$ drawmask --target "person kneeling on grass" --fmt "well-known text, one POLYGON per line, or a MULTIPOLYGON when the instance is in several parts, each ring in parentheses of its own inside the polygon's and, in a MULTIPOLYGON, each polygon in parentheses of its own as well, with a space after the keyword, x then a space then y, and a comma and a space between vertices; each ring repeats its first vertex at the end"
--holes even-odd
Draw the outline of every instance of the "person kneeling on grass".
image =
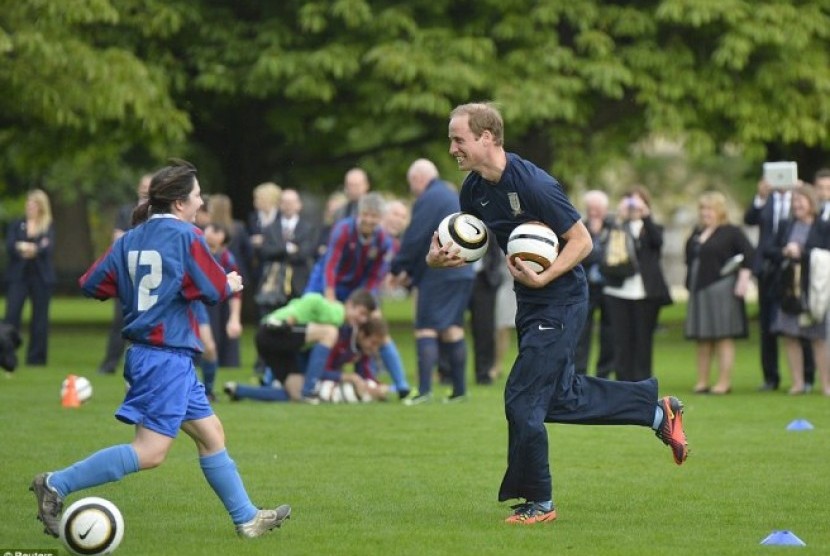
POLYGON ((344 303, 329 300, 318 293, 307 293, 263 317, 255 339, 258 355, 271 371, 272 378, 263 386, 269 386, 275 380, 282 384, 289 399, 316 403, 320 401, 314 396, 317 383, 332 349, 338 341, 340 326, 354 327, 366 323, 372 313, 378 307, 375 298, 367 289, 357 289, 351 293, 344 303))
MULTIPOLYGON (((324 365, 318 370, 312 371, 315 375, 320 377, 321 383, 330 386, 342 383, 352 384, 357 399, 361 401, 385 400, 389 390, 387 385, 378 383, 373 372, 372 360, 385 340, 388 328, 384 320, 378 317, 372 317, 369 321, 356 327, 347 324, 339 328, 337 341, 330 349, 324 365), (350 363, 354 365, 354 372, 344 373, 343 368, 350 363)), ((276 379, 271 385, 259 386, 249 386, 232 382, 225 383, 224 390, 232 400, 252 399, 278 402, 302 399, 300 393, 304 380, 303 369, 309 372, 308 366, 297 365, 289 368, 288 374, 282 379, 276 379)), ((283 357, 291 360, 302 359, 302 354, 283 352, 283 357)), ((330 396, 322 394, 304 401, 330 401, 330 396)), ((270 358, 263 355, 263 359, 268 363, 270 358)))

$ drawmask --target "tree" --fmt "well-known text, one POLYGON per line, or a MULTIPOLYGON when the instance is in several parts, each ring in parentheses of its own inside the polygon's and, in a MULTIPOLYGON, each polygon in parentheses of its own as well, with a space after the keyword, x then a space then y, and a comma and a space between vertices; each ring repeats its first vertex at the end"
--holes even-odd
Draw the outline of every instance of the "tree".
POLYGON ((240 213, 250 206, 250 188, 267 178, 304 190, 332 190, 348 167, 359 164, 369 170, 377 188, 403 192, 404 170, 413 157, 432 156, 450 181, 462 180, 446 152, 447 115, 454 104, 489 98, 501 104, 507 125, 507 146, 551 170, 566 183, 595 181, 606 164, 629 156, 630 145, 649 137, 664 137, 681 143, 688 152, 710 154, 728 148, 756 164, 769 154, 805 156, 814 167, 827 155, 830 111, 829 6, 822 0, 675 0, 622 2, 607 0, 348 0, 271 2, 263 0, 65 0, 0 0, 0 163, 0 176, 12 190, 37 181, 69 197, 80 191, 106 200, 109 183, 121 183, 122 195, 128 196, 137 175, 172 155, 188 157, 198 164, 206 191, 227 191, 240 213))

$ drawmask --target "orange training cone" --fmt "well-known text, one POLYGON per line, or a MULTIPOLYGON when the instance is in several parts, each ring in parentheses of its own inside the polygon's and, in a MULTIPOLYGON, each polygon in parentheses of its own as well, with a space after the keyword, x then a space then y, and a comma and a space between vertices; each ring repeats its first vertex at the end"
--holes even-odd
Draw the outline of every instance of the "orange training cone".
POLYGON ((67 383, 62 396, 62 406, 69 408, 77 408, 81 406, 77 393, 76 384, 76 376, 73 374, 69 374, 65 382, 67 383))

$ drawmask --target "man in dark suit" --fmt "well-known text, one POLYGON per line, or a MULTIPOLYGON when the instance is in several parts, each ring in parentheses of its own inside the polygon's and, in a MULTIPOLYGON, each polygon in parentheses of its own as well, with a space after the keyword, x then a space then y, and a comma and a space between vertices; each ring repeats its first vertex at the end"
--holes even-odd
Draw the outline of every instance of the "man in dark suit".
MULTIPOLYGON (((777 293, 773 285, 774 274, 773 269, 764 268, 762 253, 774 243, 780 223, 789 217, 792 192, 782 189, 773 188, 763 179, 759 181, 757 193, 744 215, 744 223, 751 226, 758 226, 759 230, 756 256, 753 265, 753 272, 757 279, 758 289, 761 361, 764 382, 758 389, 763 391, 778 390, 780 382, 780 375, 778 366, 779 356, 777 335, 770 331, 778 306, 777 293)), ((802 349, 804 358, 805 382, 810 388, 813 382, 815 365, 809 341, 802 341, 802 349)))
MULTIPOLYGON (((316 226, 301 214, 302 202, 299 193, 292 189, 284 189, 281 194, 277 219, 263 230, 263 240, 260 255, 265 266, 262 279, 266 280, 269 265, 279 264, 282 268, 282 290, 285 295, 285 303, 294 298, 301 296, 308 281, 316 248, 317 232, 316 226)), ((278 307, 269 307, 272 311, 278 307)))

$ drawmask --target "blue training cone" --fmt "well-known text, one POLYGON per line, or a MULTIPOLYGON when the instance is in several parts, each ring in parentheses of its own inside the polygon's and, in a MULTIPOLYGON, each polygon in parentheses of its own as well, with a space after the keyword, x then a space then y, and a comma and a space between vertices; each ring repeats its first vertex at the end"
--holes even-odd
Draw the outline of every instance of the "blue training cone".
POLYGON ((786 530, 779 531, 774 531, 763 540, 761 541, 760 545, 798 546, 806 546, 806 543, 790 531, 786 530))
POLYGON ((796 419, 787 426, 787 430, 792 431, 798 431, 813 430, 814 426, 808 421, 804 419, 796 419))

